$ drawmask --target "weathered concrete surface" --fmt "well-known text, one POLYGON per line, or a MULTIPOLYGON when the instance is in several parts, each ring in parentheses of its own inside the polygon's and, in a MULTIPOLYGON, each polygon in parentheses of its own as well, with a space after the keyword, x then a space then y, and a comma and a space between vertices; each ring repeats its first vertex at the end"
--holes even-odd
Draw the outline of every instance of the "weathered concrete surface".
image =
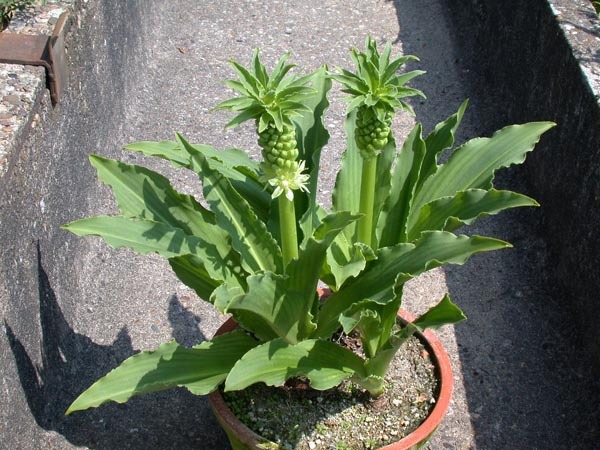
POLYGON ((457 20, 461 45, 468 59, 466 63, 473 71, 478 96, 490 95, 495 101, 482 110, 484 125, 494 127, 504 123, 537 120, 554 120, 559 124, 543 151, 535 153, 520 173, 527 178, 530 191, 541 203, 543 235, 547 237, 549 259, 544 271, 548 285, 554 288, 555 306, 573 312, 577 319, 576 331, 573 336, 589 354, 589 358, 600 375, 600 330, 597 325, 600 308, 598 293, 600 289, 600 224, 600 110, 598 101, 600 92, 600 22, 588 0, 508 1, 469 0, 462 2, 448 2, 452 7, 452 17, 457 20))
MULTIPOLYGON (((174 2, 131 0, 113 3, 96 0, 80 3, 79 29, 69 49, 73 73, 65 102, 38 127, 20 153, 0 189, 0 232, 3 248, 0 276, 0 306, 7 338, 0 338, 1 403, 12 406, 0 408, 0 433, 10 448, 194 448, 217 449, 229 447, 204 400, 180 391, 139 397, 124 405, 111 405, 65 418, 61 414, 82 389, 136 350, 150 348, 173 337, 189 345, 210 336, 222 318, 195 298, 158 258, 138 257, 127 251, 113 251, 97 239, 78 239, 58 229, 59 224, 91 214, 115 212, 108 190, 98 184, 86 158, 90 152, 147 164, 168 174, 183 191, 198 193, 195 177, 117 149, 134 140, 170 139, 179 130, 192 141, 257 150, 249 127, 222 133, 228 114, 209 111, 226 95, 219 80, 232 76, 226 59, 249 60, 252 48, 260 46, 268 63, 290 48, 299 67, 315 68, 324 62, 348 65, 348 46, 361 46, 366 35, 394 42, 395 50, 420 55, 420 66, 430 72, 415 83, 428 94, 429 100, 413 104, 426 130, 455 111, 465 96, 473 97, 459 139, 476 136, 517 120, 483 120, 490 107, 500 101, 495 94, 482 98, 471 93, 469 79, 474 72, 469 47, 456 46, 450 12, 442 0, 353 1, 331 0, 296 3, 267 1, 174 2)), ((428 448, 433 449, 591 448, 599 429, 591 382, 563 327, 562 314, 545 291, 541 274, 545 268, 546 242, 538 232, 538 211, 527 211, 485 221, 474 231, 504 238, 514 243, 518 250, 480 256, 463 267, 431 272, 407 287, 407 305, 422 310, 448 290, 472 320, 441 332, 455 369, 456 393, 448 416, 428 448)), ((322 199, 327 202, 341 150, 342 133, 334 131, 324 161, 322 199)), ((328 125, 340 124, 344 106, 337 103, 327 120, 328 125)), ((413 123, 405 117, 397 124, 405 134, 413 123)), ((537 153, 545 152, 551 139, 545 140, 537 153)))

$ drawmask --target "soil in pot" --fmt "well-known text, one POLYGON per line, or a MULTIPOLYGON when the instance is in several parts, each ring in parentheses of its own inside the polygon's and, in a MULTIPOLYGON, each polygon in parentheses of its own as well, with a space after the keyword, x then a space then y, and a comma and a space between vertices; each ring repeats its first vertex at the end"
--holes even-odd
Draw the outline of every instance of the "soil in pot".
POLYGON ((243 391, 224 394, 225 401, 237 417, 253 431, 285 448, 302 450, 323 449, 377 449, 400 439, 415 430, 427 417, 434 405, 437 385, 434 366, 428 353, 417 337, 412 337, 396 356, 386 377, 386 393, 373 400, 362 390, 349 383, 328 391, 316 391, 303 386, 302 379, 279 388, 255 385, 243 391))

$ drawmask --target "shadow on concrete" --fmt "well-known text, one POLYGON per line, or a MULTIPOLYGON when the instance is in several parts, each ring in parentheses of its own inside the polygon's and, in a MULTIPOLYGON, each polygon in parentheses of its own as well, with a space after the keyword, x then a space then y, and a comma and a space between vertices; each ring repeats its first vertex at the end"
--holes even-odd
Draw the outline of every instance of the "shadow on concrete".
MULTIPOLYGON (((194 396, 182 389, 136 397, 126 404, 109 403, 97 409, 75 413, 67 417, 63 415, 71 402, 97 379, 135 353, 127 329, 123 328, 111 345, 100 345, 83 335, 76 333, 66 321, 41 261, 40 249, 38 244, 39 313, 42 336, 40 345, 41 365, 37 365, 8 323, 4 321, 6 333, 29 409, 37 424, 43 429, 60 433, 71 443, 97 449, 197 448, 227 448, 226 441, 204 398, 194 396), (211 436, 198 435, 201 429, 211 429, 211 436)), ((206 339, 198 328, 200 318, 186 310, 177 297, 170 298, 168 314, 174 338, 184 345, 193 345, 206 339)))
MULTIPOLYGON (((579 449, 596 448, 599 433, 600 401, 586 356, 579 353, 575 343, 579 334, 574 315, 563 307, 571 300, 554 296, 554 280, 548 280, 547 237, 540 234, 543 210, 527 208, 503 213, 500 217, 493 217, 460 232, 498 237, 513 243, 514 249, 476 256, 464 267, 449 266, 445 270, 449 292, 470 319, 455 328, 466 393, 466 400, 477 448, 488 449, 528 448, 546 450, 561 448, 579 449)), ((469 30, 454 30, 445 2, 393 0, 400 28, 396 42, 402 42, 404 54, 416 54, 422 61, 414 65, 429 72, 415 80, 414 86, 424 91, 429 99, 414 107, 427 132, 436 123, 454 112, 460 100, 470 94, 477 70, 466 65, 472 58, 453 42, 455 34, 469 30)), ((494 84, 489 84, 483 98, 472 98, 456 142, 479 135, 489 135, 498 122, 512 123, 510 115, 496 107, 494 84)), ((527 193, 527 189, 518 169, 499 173, 495 183, 499 187, 527 193)))

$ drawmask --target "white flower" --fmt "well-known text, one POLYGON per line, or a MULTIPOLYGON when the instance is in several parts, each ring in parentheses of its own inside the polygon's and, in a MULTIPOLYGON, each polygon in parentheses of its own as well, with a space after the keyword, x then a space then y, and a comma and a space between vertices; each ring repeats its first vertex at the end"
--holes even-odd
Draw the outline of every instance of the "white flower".
POLYGON ((301 173, 305 170, 305 162, 301 160, 296 169, 292 169, 282 168, 268 164, 264 164, 263 167, 264 174, 261 178, 275 188, 271 198, 275 199, 283 193, 289 201, 293 201, 293 191, 299 189, 308 192, 306 185, 310 175, 301 173))

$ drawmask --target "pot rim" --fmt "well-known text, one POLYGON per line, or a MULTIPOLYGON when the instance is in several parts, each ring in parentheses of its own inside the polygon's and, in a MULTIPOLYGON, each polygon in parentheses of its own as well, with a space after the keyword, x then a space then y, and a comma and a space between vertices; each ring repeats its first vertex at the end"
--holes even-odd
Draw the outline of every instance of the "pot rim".
MULTIPOLYGON (((425 420, 410 434, 399 440, 378 449, 381 450, 396 450, 409 449, 428 440, 442 422, 450 403, 453 389, 453 376, 450 359, 438 337, 430 329, 423 332, 415 332, 415 336, 425 345, 436 368, 436 375, 438 379, 438 394, 435 405, 425 420)), ((220 390, 218 389, 208 395, 209 401, 219 420, 227 432, 227 427, 236 431, 237 435, 245 442, 250 442, 256 445, 261 443, 270 442, 250 429, 236 417, 226 404, 220 390)), ((222 334, 234 330, 238 325, 231 316, 218 330, 216 334, 222 334)), ((401 309, 398 313, 398 317, 407 322, 413 321, 416 317, 412 314, 401 309)))

